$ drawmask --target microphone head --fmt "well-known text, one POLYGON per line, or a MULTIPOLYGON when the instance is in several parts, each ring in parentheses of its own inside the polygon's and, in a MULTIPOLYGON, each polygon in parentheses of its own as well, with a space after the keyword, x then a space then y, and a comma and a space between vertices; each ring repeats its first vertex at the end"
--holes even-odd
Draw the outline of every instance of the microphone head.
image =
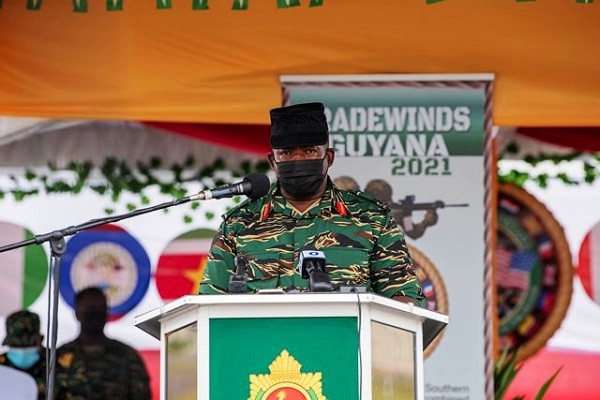
POLYGON ((257 199, 267 194, 269 190, 270 186, 270 181, 266 174, 262 173, 253 173, 244 178, 244 181, 250 183, 250 190, 246 191, 243 193, 253 200, 257 199))
POLYGON ((323 271, 325 270, 326 260, 324 252, 317 250, 314 245, 310 244, 299 249, 298 267, 299 272, 303 279, 308 279, 310 274, 315 267, 323 271))

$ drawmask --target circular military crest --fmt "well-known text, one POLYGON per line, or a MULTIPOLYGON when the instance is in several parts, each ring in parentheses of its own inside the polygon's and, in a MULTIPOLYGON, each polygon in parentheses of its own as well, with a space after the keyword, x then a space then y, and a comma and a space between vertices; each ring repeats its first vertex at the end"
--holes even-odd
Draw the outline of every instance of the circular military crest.
POLYGON ((525 359, 540 349, 558 328, 566 313, 571 297, 573 271, 569 249, 564 233, 561 227, 544 205, 524 190, 513 185, 499 185, 498 197, 497 238, 495 275, 497 292, 497 309, 499 324, 500 348, 514 349, 521 347, 520 359, 525 359))
POLYGON ((150 278, 150 264, 149 259, 145 251, 138 241, 120 227, 113 225, 107 225, 81 232, 72 237, 67 243, 67 247, 61 261, 60 291, 62 296, 70 306, 74 308, 74 296, 79 290, 93 286, 98 287, 104 291, 107 297, 111 321, 119 318, 135 307, 142 299, 148 287, 150 278))
MULTIPOLYGON (((28 308, 38 299, 44 289, 47 280, 48 268, 48 259, 43 246, 31 245, 0 253, 0 268, 2 275, 2 302, 0 302, 0 315, 6 316, 18 310, 28 308)), ((0 239, 2 243, 8 244, 30 239, 35 236, 32 232, 18 225, 7 222, 0 222, 0 239)))
MULTIPOLYGON (((423 253, 412 245, 408 245, 409 250, 413 263, 413 269, 422 287, 427 300, 427 309, 433 311, 448 315, 449 311, 449 305, 446 287, 441 275, 428 257, 423 253)), ((431 355, 442 339, 445 331, 442 331, 430 344, 424 352, 424 359, 431 355)))
POLYGON ((159 294, 163 300, 167 301, 175 299, 185 295, 198 294, 200 282, 202 278, 212 240, 215 234, 215 230, 203 229, 196 229, 180 235, 169 243, 161 254, 157 264, 155 275, 155 281, 159 294))

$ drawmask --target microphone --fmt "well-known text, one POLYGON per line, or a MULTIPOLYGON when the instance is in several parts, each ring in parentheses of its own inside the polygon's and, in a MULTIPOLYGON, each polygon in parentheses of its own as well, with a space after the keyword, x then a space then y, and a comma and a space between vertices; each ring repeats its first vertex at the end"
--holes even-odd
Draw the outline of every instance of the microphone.
POLYGON ((326 261, 324 253, 322 251, 318 251, 313 245, 307 245, 300 249, 298 263, 299 273, 303 279, 309 279, 309 290, 312 292, 329 292, 333 291, 330 275, 326 271, 326 261))
POLYGON ((270 186, 270 182, 267 176, 261 173, 253 173, 244 178, 241 182, 226 185, 213 189, 204 190, 187 198, 188 201, 204 200, 225 198, 240 195, 245 195, 254 200, 265 195, 268 191, 270 186))
POLYGON ((236 268, 234 274, 230 277, 229 281, 228 290, 229 293, 247 293, 247 280, 248 280, 246 272, 249 267, 247 258, 243 256, 237 256, 235 259, 235 264, 236 268))

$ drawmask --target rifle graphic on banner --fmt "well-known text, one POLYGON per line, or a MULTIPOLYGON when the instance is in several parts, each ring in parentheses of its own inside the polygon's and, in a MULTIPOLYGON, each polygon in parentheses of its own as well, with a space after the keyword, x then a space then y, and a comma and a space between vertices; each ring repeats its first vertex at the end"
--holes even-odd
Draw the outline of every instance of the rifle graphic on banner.
MULTIPOLYGON (((468 207, 468 203, 456 204, 446 204, 444 201, 438 200, 431 202, 416 203, 416 195, 408 195, 402 200, 396 202, 392 199, 393 191, 391 186, 386 180, 380 179, 373 179, 367 183, 364 192, 368 194, 377 200, 388 205, 396 222, 400 225, 407 236, 413 239, 417 239, 423 236, 426 229, 438 223, 438 218, 437 209, 451 207, 468 207), (426 211, 423 219, 416 224, 413 219, 413 211, 426 211)), ((350 190, 361 190, 358 184, 352 177, 346 176, 341 176, 334 179, 334 183, 339 187, 350 190)))
POLYGON ((440 200, 427 203, 415 203, 415 195, 407 195, 404 200, 390 205, 394 218, 402 227, 406 235, 413 239, 417 239, 424 235, 427 228, 436 224, 438 220, 437 209, 449 207, 468 207, 467 203, 459 204, 447 204, 440 200), (425 211, 425 215, 419 223, 415 224, 413 221, 413 211, 425 211))

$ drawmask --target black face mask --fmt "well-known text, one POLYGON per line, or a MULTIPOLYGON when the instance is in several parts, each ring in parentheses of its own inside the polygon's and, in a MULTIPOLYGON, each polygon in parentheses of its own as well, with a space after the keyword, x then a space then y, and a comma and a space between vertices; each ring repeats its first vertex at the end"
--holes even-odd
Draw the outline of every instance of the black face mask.
POLYGON ((102 335, 103 331, 105 325, 107 320, 107 316, 106 312, 99 310, 85 312, 82 316, 81 321, 81 328, 82 332, 89 336, 96 337, 102 335))
POLYGON ((278 176, 279 182, 283 191, 298 200, 304 200, 314 197, 318 192, 326 176, 323 172, 323 164, 325 157, 321 159, 316 159, 295 161, 277 162, 278 172, 278 176))

